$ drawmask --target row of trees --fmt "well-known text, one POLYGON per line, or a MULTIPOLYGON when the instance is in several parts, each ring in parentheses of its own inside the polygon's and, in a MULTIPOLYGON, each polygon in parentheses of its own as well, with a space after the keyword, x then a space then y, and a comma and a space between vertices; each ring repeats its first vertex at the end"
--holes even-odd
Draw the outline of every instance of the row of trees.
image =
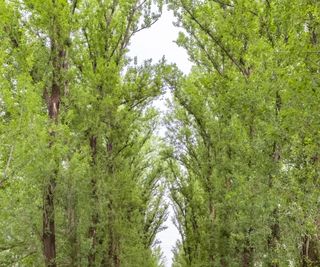
POLYGON ((174 253, 174 267, 248 266, 320 266, 320 154, 320 115, 319 111, 320 63, 320 3, 316 0, 213 0, 209 1, 171 0, 169 4, 177 19, 177 25, 184 28, 177 42, 186 49, 195 67, 187 77, 163 62, 154 65, 147 61, 142 65, 131 64, 126 54, 132 35, 158 21, 163 3, 144 0, 44 0, 7 1, 0 0, 0 121, 0 165, 2 172, 0 180, 0 266, 7 266, 144 266, 161 266, 160 251, 155 249, 157 232, 163 229, 167 206, 164 186, 168 185, 175 212, 175 221, 181 236, 174 253), (159 119, 151 103, 168 84, 174 94, 166 120, 167 133, 165 146, 154 134, 159 119))
POLYGON ((0 7, 0 140, 1 144, 0 165, 2 172, 0 182, 0 266, 7 266, 127 266, 161 266, 160 253, 155 247, 155 237, 167 216, 161 172, 162 167, 157 151, 159 142, 153 133, 157 124, 157 114, 150 104, 152 100, 162 94, 165 73, 171 70, 163 61, 153 66, 149 60, 140 66, 131 63, 126 55, 131 37, 137 32, 152 25, 159 18, 162 7, 161 1, 155 5, 150 0, 96 0, 38 0, 10 1, 0 0, 0 7))
POLYGON ((175 251, 174 266, 268 266, 272 267, 291 266, 320 266, 320 146, 320 115, 319 111, 320 91, 320 2, 315 0, 267 0, 263 1, 235 0, 214 0, 210 1, 172 0, 170 5, 177 18, 177 24, 185 29, 186 33, 179 36, 178 43, 186 49, 195 66, 190 74, 174 85, 174 97, 167 119, 169 133, 167 139, 171 143, 166 152, 170 190, 175 209, 177 226, 182 237, 175 251))

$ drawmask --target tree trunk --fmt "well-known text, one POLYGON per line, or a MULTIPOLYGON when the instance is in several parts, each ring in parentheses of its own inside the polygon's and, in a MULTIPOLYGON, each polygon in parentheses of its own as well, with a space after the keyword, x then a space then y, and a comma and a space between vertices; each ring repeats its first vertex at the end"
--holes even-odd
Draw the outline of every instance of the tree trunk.
MULTIPOLYGON (((88 267, 94 267, 95 265, 96 258, 97 240, 97 226, 99 222, 99 216, 98 211, 94 208, 93 207, 93 212, 91 218, 91 224, 89 228, 89 237, 91 240, 91 246, 88 257, 88 267)), ((89 139, 91 151, 92 169, 94 169, 96 164, 97 146, 97 137, 92 135, 89 139)), ((98 201, 97 186, 97 180, 94 174, 93 173, 91 180, 92 199, 93 203, 97 203, 98 201)))
POLYGON ((56 258, 55 235, 55 230, 54 207, 54 192, 55 184, 54 179, 51 179, 48 184, 46 190, 44 197, 43 216, 43 245, 45 261, 46 266, 55 267, 56 265, 55 258, 56 258))
MULTIPOLYGON (((56 183, 57 169, 53 171, 53 172, 45 189, 44 193, 43 216, 43 244, 44 254, 46 266, 54 267, 56 266, 55 257, 56 259, 55 227, 54 194, 56 183)), ((60 95, 60 89, 58 84, 56 81, 55 72, 53 78, 53 83, 52 88, 51 95, 48 100, 48 111, 50 119, 54 122, 57 122, 58 118, 59 111, 60 95)), ((53 139, 55 135, 54 132, 49 132, 53 139)), ((55 50, 55 46, 53 44, 52 50, 55 50)), ((49 145, 51 148, 53 140, 49 145)))
POLYGON ((121 266, 120 264, 119 247, 119 240, 118 242, 117 237, 114 233, 110 231, 110 235, 109 252, 109 258, 112 263, 111 262, 111 266, 115 267, 119 267, 121 266))
POLYGON ((67 211, 68 227, 68 233, 67 231, 70 250, 69 252, 70 262, 70 267, 75 267, 79 266, 78 261, 79 263, 79 243, 77 235, 77 231, 78 223, 76 209, 76 195, 74 191, 74 187, 70 185, 69 186, 68 204, 67 211))
POLYGON ((302 259, 302 267, 315 267, 320 266, 320 250, 319 245, 320 247, 320 241, 315 237, 310 237, 306 235, 305 235, 303 239, 302 251, 301 255, 302 259))
MULTIPOLYGON (((52 64, 53 69, 52 72, 52 84, 50 94, 45 89, 44 95, 46 102, 50 121, 57 124, 59 115, 60 105, 61 90, 63 83, 66 87, 66 84, 63 80, 63 73, 67 68, 66 55, 66 51, 63 44, 60 44, 62 38, 61 37, 60 28, 57 23, 55 15, 53 17, 53 31, 50 37, 51 46, 52 64)), ((54 198, 56 182, 56 178, 58 174, 58 167, 60 163, 56 161, 56 166, 52 173, 44 190, 43 209, 43 250, 46 266, 55 267, 56 265, 56 245, 55 241, 56 237, 55 228, 55 219, 54 198)), ((55 131, 48 132, 52 138, 49 144, 49 149, 53 145, 55 137, 55 131)), ((55 1, 53 1, 54 5, 55 1)))
MULTIPOLYGON (((271 234, 269 237, 268 242, 268 246, 269 250, 273 253, 275 251, 276 251, 277 244, 280 239, 280 230, 279 217, 279 212, 278 207, 275 207, 271 216, 271 217, 273 221, 272 225, 270 226, 271 230, 271 234)), ((280 146, 277 141, 274 141, 272 150, 272 154, 271 156, 274 163, 275 165, 279 162, 281 157, 280 146)), ((281 97, 279 91, 276 91, 275 102, 275 114, 276 120, 278 123, 278 119, 281 108, 282 102, 281 97)), ((273 187, 273 177, 271 173, 270 172, 269 179, 269 186, 271 190, 273 187)), ((280 265, 277 263, 273 263, 273 262, 272 258, 275 256, 273 254, 271 258, 270 257, 271 262, 269 264, 270 267, 277 267, 280 265)))
POLYGON ((246 246, 243 250, 242 259, 242 267, 248 267, 252 266, 252 250, 251 248, 246 246))

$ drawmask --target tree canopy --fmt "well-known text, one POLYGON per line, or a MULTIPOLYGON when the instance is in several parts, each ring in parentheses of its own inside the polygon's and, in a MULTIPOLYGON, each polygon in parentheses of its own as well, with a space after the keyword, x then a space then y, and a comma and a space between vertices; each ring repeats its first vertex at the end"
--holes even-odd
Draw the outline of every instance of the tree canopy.
POLYGON ((316 0, 169 0, 167 6, 175 13, 175 24, 183 29, 176 42, 187 51, 194 68, 189 74, 182 74, 176 66, 168 64, 164 59, 154 64, 150 59, 139 65, 128 56, 130 42, 135 34, 152 26, 160 17, 165 4, 161 1, 141 0, 0 0, 0 266, 164 267, 163 257, 156 235, 165 228, 169 204, 174 207, 174 222, 181 236, 174 249, 173 267, 252 267, 256 266, 279 267, 289 266, 320 267, 320 59, 320 2, 316 0), (164 122, 153 102, 167 92, 171 93, 164 122), (166 136, 162 138, 156 132, 165 126, 166 136))

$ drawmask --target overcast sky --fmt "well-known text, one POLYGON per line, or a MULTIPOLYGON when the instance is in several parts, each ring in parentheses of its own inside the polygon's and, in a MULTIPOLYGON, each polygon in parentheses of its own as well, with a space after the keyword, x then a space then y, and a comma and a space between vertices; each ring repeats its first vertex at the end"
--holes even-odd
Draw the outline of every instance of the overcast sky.
POLYGON ((186 52, 183 48, 178 47, 174 42, 177 38, 180 30, 172 24, 175 19, 171 11, 167 11, 165 6, 161 17, 151 28, 143 30, 134 35, 131 41, 130 50, 129 55, 133 57, 137 55, 138 63, 142 63, 143 60, 152 58, 154 63, 161 59, 164 55, 169 63, 176 63, 181 70, 186 73, 190 72, 191 65, 186 52))
MULTIPOLYGON (((133 37, 131 42, 129 56, 134 57, 136 56, 140 65, 145 59, 153 59, 154 64, 164 56, 167 60, 168 63, 176 63, 180 70, 186 73, 190 72, 191 65, 186 52, 183 48, 178 47, 174 42, 178 37, 179 29, 172 25, 175 19, 172 12, 168 11, 164 8, 162 16, 159 21, 150 28, 139 32, 133 37)), ((169 209, 170 214, 166 223, 167 229, 159 234, 157 238, 161 241, 161 247, 166 259, 166 266, 170 267, 172 262, 172 249, 179 237, 178 232, 171 220, 173 214, 172 209, 169 209)), ((156 105, 163 110, 165 109, 164 99, 158 101, 156 105)), ((159 132, 163 132, 166 130, 161 128, 159 132)))

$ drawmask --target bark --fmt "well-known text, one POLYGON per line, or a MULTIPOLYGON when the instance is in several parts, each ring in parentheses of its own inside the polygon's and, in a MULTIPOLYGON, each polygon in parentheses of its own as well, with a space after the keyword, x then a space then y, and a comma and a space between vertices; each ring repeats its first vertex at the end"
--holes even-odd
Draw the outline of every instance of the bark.
MULTIPOLYGON (((105 266, 119 267, 121 266, 120 251, 120 238, 118 233, 114 228, 115 222, 116 224, 115 210, 112 199, 110 197, 108 207, 108 231, 109 235, 108 252, 105 254, 109 257, 108 258, 103 260, 109 264, 105 266)), ((108 145, 107 143, 106 149, 109 155, 111 154, 113 150, 113 146, 111 141, 109 140, 108 145)), ((109 175, 112 175, 114 171, 114 167, 111 161, 108 165, 108 171, 109 175)))
MULTIPOLYGON (((55 217, 54 198, 54 194, 56 183, 57 169, 52 171, 53 172, 45 189, 44 193, 43 216, 43 244, 44 254, 46 266, 55 267, 56 263, 55 258, 56 260, 55 225, 55 217)), ((54 74, 51 95, 48 100, 48 110, 49 116, 51 120, 57 123, 59 113, 60 95, 60 88, 56 80, 57 79, 54 74)), ((49 132, 54 140, 55 133, 54 132, 49 132)), ((49 145, 51 148, 53 140, 49 145)))
MULTIPOLYGON (((279 213, 278 208, 276 207, 271 215, 273 222, 270 227, 271 229, 271 234, 269 237, 268 242, 268 246, 270 251, 273 252, 276 250, 277 243, 279 242, 280 238, 280 234, 279 213)), ((280 146, 277 141, 274 141, 272 150, 272 154, 271 156, 274 163, 275 165, 279 162, 281 157, 280 146)), ((281 97, 279 93, 279 91, 276 92, 275 103, 275 113, 276 121, 278 121, 278 117, 281 109, 282 102, 281 97)), ((269 186, 271 190, 273 186, 273 176, 270 172, 269 179, 269 186)), ((277 263, 273 263, 272 258, 274 257, 273 254, 270 262, 269 265, 271 267, 277 267, 280 265, 277 263)))
POLYGON ((69 190, 70 194, 68 197, 68 206, 67 210, 68 222, 68 237, 70 249, 69 255, 70 259, 70 267, 74 267, 78 266, 78 262, 79 254, 78 256, 79 248, 79 244, 77 236, 77 226, 78 224, 76 210, 76 198, 73 187, 69 185, 69 190))
MULTIPOLYGON (((119 251, 120 250, 119 245, 119 240, 118 240, 116 235, 113 231, 109 231, 109 235, 110 239, 108 255, 109 255, 109 259, 111 262, 111 266, 115 267, 119 267, 121 266, 120 262, 120 258, 119 251)), ((110 229, 112 229, 111 226, 110 229)))
POLYGON ((242 261, 242 267, 248 267, 252 266, 253 257, 252 256, 253 252, 253 248, 249 246, 249 245, 248 243, 244 249, 243 248, 242 261))
MULTIPOLYGON (((302 240, 301 259, 301 266, 304 267, 316 267, 320 266, 320 236, 319 234, 309 235, 305 234, 302 240)), ((320 231, 320 218, 318 217, 315 221, 316 226, 318 234, 320 231)))
MULTIPOLYGON (((52 76, 52 82, 50 94, 45 89, 44 96, 46 101, 49 118, 53 123, 58 123, 59 112, 60 108, 60 100, 62 88, 67 86, 66 81, 63 81, 63 72, 67 69, 66 50, 63 44, 60 44, 62 38, 61 37, 60 28, 54 15, 53 18, 53 32, 50 38, 51 44, 52 65, 53 69, 52 76)), ((56 249, 55 216, 55 209, 54 204, 56 180, 58 173, 58 167, 56 167, 51 174, 47 185, 45 185, 43 203, 43 234, 42 238, 43 244, 43 252, 46 266, 54 267, 57 266, 56 261, 56 249)), ((49 133, 52 138, 51 142, 49 144, 49 149, 55 141, 55 131, 49 133)), ((55 165, 59 165, 58 161, 55 165)), ((54 5, 55 1, 53 1, 54 5)))
MULTIPOLYGON (((317 229, 318 234, 311 236, 305 235, 302 240, 301 259, 302 267, 320 266, 320 219, 315 219, 315 222, 317 229)), ((319 42, 317 34, 317 27, 320 26, 314 23, 316 23, 314 15, 310 12, 309 17, 310 22, 309 23, 308 28, 310 35, 310 41, 311 45, 315 47, 319 42)), ((319 159, 317 153, 311 159, 311 163, 316 169, 319 159)), ((310 72, 314 75, 319 71, 319 68, 310 68, 310 72)))
MULTIPOLYGON (((99 222, 99 215, 97 209, 92 209, 94 210, 91 219, 91 225, 89 229, 89 237, 91 240, 91 246, 88 257, 88 267, 92 267, 95 266, 96 258, 96 252, 98 240, 97 239, 97 226, 99 222)), ((95 168, 96 163, 97 149, 97 137, 92 135, 89 139, 91 151, 92 163, 92 168, 95 168)), ((97 180, 94 174, 91 179, 92 200, 94 204, 98 202, 97 185, 97 180)))
POLYGON ((54 208, 54 192, 55 184, 54 179, 51 179, 47 186, 45 193, 44 199, 43 214, 43 245, 45 261, 46 266, 55 267, 56 265, 55 259, 56 259, 55 233, 55 229, 54 208))
POLYGON ((306 235, 305 235, 303 239, 302 254, 301 252, 302 260, 302 267, 313 267, 320 266, 320 250, 319 246, 320 241, 316 238, 314 237, 312 238, 306 235))

